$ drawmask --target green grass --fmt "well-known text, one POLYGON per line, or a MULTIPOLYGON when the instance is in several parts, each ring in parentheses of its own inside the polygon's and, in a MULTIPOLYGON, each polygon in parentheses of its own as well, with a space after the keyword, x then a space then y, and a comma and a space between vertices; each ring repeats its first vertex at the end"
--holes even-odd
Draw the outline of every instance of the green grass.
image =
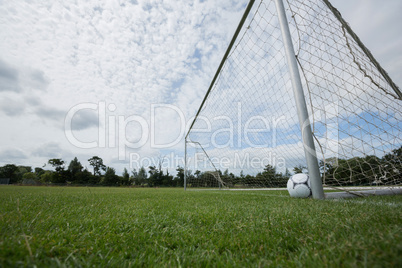
POLYGON ((127 267, 131 266, 238 267, 280 266, 285 267, 402 267, 402 196, 388 196, 340 201, 320 201, 309 199, 291 199, 282 191, 184 191, 180 189, 87 188, 83 187, 25 187, 5 186, 0 188, 0 267, 29 266, 110 266, 127 267))

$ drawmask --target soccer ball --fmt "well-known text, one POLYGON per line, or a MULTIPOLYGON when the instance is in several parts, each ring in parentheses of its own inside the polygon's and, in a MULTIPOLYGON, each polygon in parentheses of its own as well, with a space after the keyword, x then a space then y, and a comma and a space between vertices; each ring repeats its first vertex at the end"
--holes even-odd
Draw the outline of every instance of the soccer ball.
POLYGON ((309 177, 307 174, 299 173, 290 177, 290 178, 287 183, 287 189, 291 197, 306 198, 311 196, 312 192, 311 190, 309 177))

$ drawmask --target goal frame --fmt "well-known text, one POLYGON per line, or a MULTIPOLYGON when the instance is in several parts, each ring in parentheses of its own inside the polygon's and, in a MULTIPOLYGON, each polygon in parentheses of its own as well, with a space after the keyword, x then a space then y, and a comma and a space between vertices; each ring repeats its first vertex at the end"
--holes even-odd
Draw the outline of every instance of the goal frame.
MULTIPOLYGON (((301 130, 301 139, 303 146, 304 153, 311 184, 312 196, 315 199, 319 199, 332 198, 325 194, 319 165, 315 145, 315 137, 313 133, 309 117, 309 114, 303 88, 303 84, 299 70, 299 64, 290 32, 289 24, 284 5, 283 0, 272 0, 275 4, 284 51, 286 56, 286 60, 298 116, 299 125, 301 130)), ((185 169, 184 178, 184 190, 186 190, 187 182, 187 143, 196 143, 188 139, 190 132, 198 117, 219 75, 246 20, 254 4, 255 0, 250 0, 228 47, 213 78, 206 94, 185 136, 185 150, 184 165, 185 169)), ((394 91, 399 100, 402 100, 402 93, 385 71, 376 60, 341 16, 338 10, 334 8, 328 0, 322 0, 324 4, 342 25, 344 31, 348 32, 352 38, 358 45, 384 79, 386 80, 394 91)), ((359 194, 353 194, 350 192, 352 196, 358 196, 359 194)), ((402 190, 397 190, 398 194, 402 190)), ((205 150, 201 147, 205 154, 205 150)))
MULTIPOLYGON (((275 0, 282 36, 284 43, 286 56, 289 67, 294 95, 299 118, 299 123, 302 130, 302 138, 307 165, 307 166, 311 180, 312 196, 316 199, 324 199, 324 192, 319 170, 318 160, 316 154, 312 131, 310 125, 306 102, 304 96, 301 80, 296 60, 292 41, 283 2, 282 0, 275 0)), ((239 33, 255 1, 254 0, 250 0, 247 7, 225 54, 212 81, 205 97, 189 129, 190 130, 194 124, 223 66, 225 61, 229 54, 233 45, 236 40, 239 33)), ((187 168, 187 140, 189 132, 185 135, 185 159, 184 190, 186 190, 187 176, 186 172, 187 168)))

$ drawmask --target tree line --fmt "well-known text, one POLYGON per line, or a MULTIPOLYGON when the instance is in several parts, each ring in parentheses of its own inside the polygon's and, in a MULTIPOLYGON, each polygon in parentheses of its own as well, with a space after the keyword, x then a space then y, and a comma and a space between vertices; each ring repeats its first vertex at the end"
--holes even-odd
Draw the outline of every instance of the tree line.
POLYGON ((355 157, 348 159, 329 158, 325 161, 321 160, 320 163, 321 172, 323 175, 323 182, 327 185, 341 185, 345 186, 366 185, 397 185, 402 183, 402 145, 400 148, 392 150, 391 152, 386 154, 381 158, 374 155, 368 155, 364 157, 355 157))
MULTIPOLYGON (((400 185, 402 182, 402 147, 395 149, 381 157, 373 155, 369 155, 362 157, 355 157, 347 159, 337 158, 334 157, 319 161, 321 177, 324 185, 329 186, 358 186, 381 185, 400 185)), ((266 165, 263 171, 258 173, 254 176, 250 175, 244 175, 242 171, 239 176, 227 171, 222 172, 218 170, 219 177, 226 186, 233 187, 286 187, 287 182, 292 174, 307 172, 306 166, 300 165, 293 168, 293 173, 286 169, 285 173, 277 172, 276 168, 270 165, 266 165)), ((217 187, 217 180, 210 175, 197 171, 193 174, 187 174, 192 187, 217 187)))
MULTIPOLYGON (((105 165, 100 157, 94 156, 88 159, 89 165, 93 167, 91 172, 83 166, 76 157, 67 165, 61 158, 48 159, 48 163, 55 170, 47 170, 37 167, 33 169, 29 166, 18 166, 10 164, 0 167, 0 178, 9 178, 11 184, 21 183, 32 184, 63 184, 86 185, 121 186, 156 187, 184 187, 184 168, 179 166, 176 169, 176 174, 170 174, 168 170, 164 171, 161 166, 149 166, 147 171, 145 167, 134 169, 130 172, 125 168, 121 175, 116 174, 116 170, 105 165)), ((391 184, 396 185, 402 183, 402 146, 380 158, 373 155, 362 157, 354 157, 349 159, 331 158, 320 161, 320 167, 323 183, 327 185, 378 185, 391 184)), ((278 172, 275 167, 268 164, 263 170, 255 175, 243 174, 242 170, 239 175, 231 173, 228 169, 224 171, 218 170, 219 178, 227 187, 285 187, 289 177, 294 173, 302 173, 306 168, 300 165, 293 168, 293 173, 286 169, 285 173, 278 172)), ((193 171, 188 170, 186 175, 189 184, 194 187, 217 187, 217 179, 207 173, 197 170, 193 171)))
POLYGON ((116 174, 116 170, 112 167, 107 166, 103 163, 103 159, 97 156, 94 156, 88 159, 89 165, 92 166, 92 172, 85 168, 76 157, 67 165, 65 161, 59 158, 49 159, 47 164, 53 167, 54 170, 46 170, 37 166, 33 169, 29 166, 19 166, 12 164, 8 164, 0 167, 0 178, 5 178, 10 179, 9 183, 14 184, 20 183, 29 184, 63 184, 86 185, 121 186, 128 186, 132 185, 139 186, 146 186, 153 187, 157 186, 184 187, 184 169, 181 167, 177 167, 177 174, 174 176, 167 171, 164 172, 161 167, 150 166, 148 173, 143 166, 138 170, 134 169, 130 172, 125 168, 121 175, 116 174))

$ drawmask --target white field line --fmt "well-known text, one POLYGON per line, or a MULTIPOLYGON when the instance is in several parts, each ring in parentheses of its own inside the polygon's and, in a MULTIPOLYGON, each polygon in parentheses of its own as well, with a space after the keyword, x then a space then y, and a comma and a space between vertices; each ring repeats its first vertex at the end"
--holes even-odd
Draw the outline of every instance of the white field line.
MULTIPOLYGON (((261 192, 258 193, 254 193, 249 192, 245 193, 242 193, 242 195, 251 195, 258 196, 275 197, 281 197, 289 198, 291 197, 287 194, 281 195, 269 194, 265 194, 261 192)), ((225 194, 235 194, 234 192, 226 191, 225 194)), ((218 193, 220 192, 215 192, 218 193)))
MULTIPOLYGON (((286 188, 267 188, 249 189, 220 189, 222 190, 217 189, 213 189, 209 188, 210 189, 188 189, 188 191, 211 191, 215 193, 221 193, 222 191, 226 193, 227 194, 231 192, 232 191, 258 191, 263 190, 267 191, 272 190, 286 190, 286 188)), ((262 193, 245 193, 243 194, 250 195, 266 196, 273 197, 290 197, 290 196, 286 194, 284 195, 264 194, 262 193)))
POLYGON ((337 189, 344 190, 374 190, 391 189, 402 189, 402 186, 378 186, 374 187, 370 186, 352 186, 348 187, 338 187, 334 188, 330 187, 324 187, 324 190, 339 190, 337 189))
POLYGON ((242 188, 244 189, 240 188, 232 188, 230 189, 224 189, 222 190, 233 191, 271 191, 284 190, 288 190, 285 188, 242 188))
MULTIPOLYGON (((358 204, 364 204, 381 206, 398 207, 402 207, 402 204, 390 202, 377 201, 379 202, 359 199, 352 199, 336 198, 334 199, 328 199, 326 200, 337 202, 348 202, 358 204)), ((253 193, 247 192, 249 193, 244 193, 241 195, 267 196, 265 197, 275 197, 290 198, 290 196, 286 194, 282 195, 267 194, 259 193, 253 193)), ((222 190, 206 189, 199 189, 190 191, 212 191, 215 193, 220 194, 222 190)), ((234 194, 233 192, 231 193, 231 191, 225 190, 225 194, 234 194)), ((264 190, 270 190, 273 188, 267 188, 264 190)), ((280 188, 280 190, 285 190, 284 188, 280 188)), ((241 191, 243 190, 237 189, 237 191, 241 191)), ((252 189, 247 189, 246 191, 250 190, 254 190, 252 189)))
POLYGON ((332 199, 329 201, 338 202, 342 202, 358 204, 363 204, 381 206, 398 207, 402 207, 402 203, 387 202, 381 201, 371 201, 359 199, 332 199))
MULTIPOLYGON (((211 188, 207 189, 197 188, 199 189, 188 189, 191 191, 214 191, 217 193, 223 191, 227 193, 231 191, 267 191, 288 190, 285 188, 260 188, 230 189, 222 189, 220 190, 216 188, 215 189, 211 188)), ((384 205, 389 206, 397 207, 402 206, 402 204, 399 204, 387 202, 379 202, 363 200, 352 200, 340 198, 328 199, 329 200, 351 202, 355 203, 370 204, 382 206, 384 205)), ((395 189, 402 189, 402 186, 394 186, 392 187, 381 186, 377 187, 344 187, 336 189, 338 190, 374 190, 395 189)), ((290 197, 287 195, 274 195, 270 194, 250 193, 246 193, 249 195, 254 195, 272 197, 290 197)), ((334 190, 333 188, 329 187, 324 187, 324 190, 334 190)))
MULTIPOLYGON (((356 187, 352 186, 350 187, 338 187, 335 189, 331 187, 324 187, 324 190, 370 190, 391 189, 402 189, 402 186, 384 186, 372 187, 368 186, 364 187, 360 186, 360 187, 356 186, 356 187)), ((220 190, 229 191, 271 191, 284 190, 288 190, 284 187, 282 188, 236 188, 222 189, 220 190)), ((197 190, 197 191, 210 190, 219 191, 219 189, 215 188, 216 189, 211 188, 207 189, 196 188, 198 189, 188 189, 192 191, 197 190)))

